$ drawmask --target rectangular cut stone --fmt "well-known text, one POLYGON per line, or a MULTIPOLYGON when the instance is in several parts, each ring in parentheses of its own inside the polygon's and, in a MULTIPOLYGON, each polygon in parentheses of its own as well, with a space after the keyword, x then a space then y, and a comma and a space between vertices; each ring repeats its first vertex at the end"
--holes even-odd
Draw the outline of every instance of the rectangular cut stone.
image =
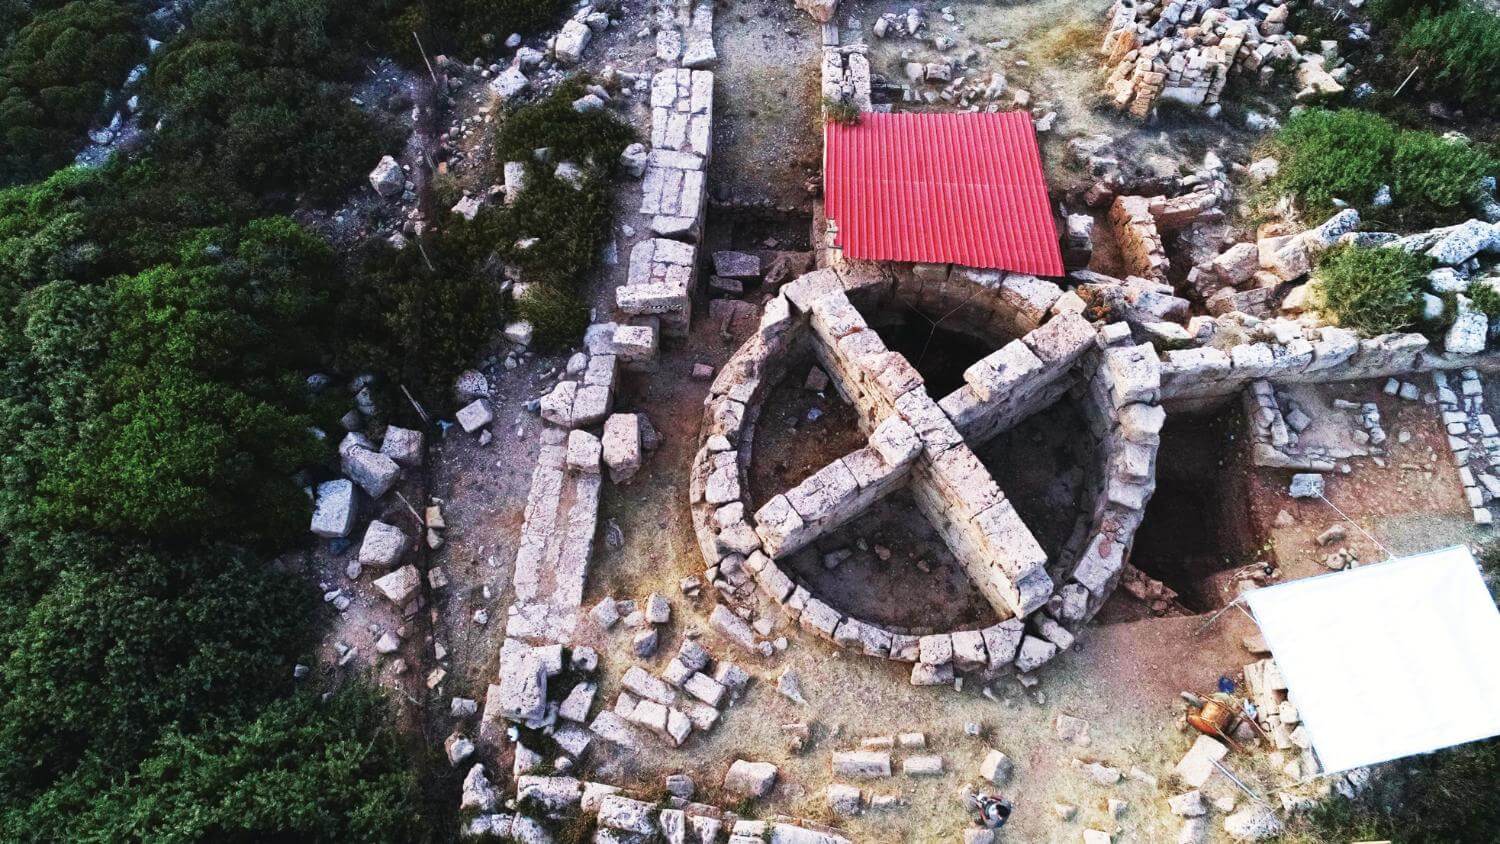
POLYGON ((1014 660, 1024 633, 1024 623, 1019 619, 1009 619, 981 630, 989 662, 990 668, 995 669, 1011 664, 1014 660))
POLYGON ((1111 397, 1116 407, 1138 402, 1153 403, 1159 400, 1161 383, 1159 361, 1153 348, 1148 344, 1136 346, 1112 347, 1104 351, 1100 374, 1108 385, 1111 397))
POLYGON ((965 371, 964 378, 971 388, 984 400, 995 400, 1010 394, 1019 385, 1043 368, 1043 364, 1025 344, 1018 340, 1010 343, 984 358, 965 371))
POLYGON ((1058 314, 1037 329, 1021 338, 1041 362, 1049 366, 1063 367, 1069 366, 1096 344, 1096 334, 1091 324, 1079 314, 1069 313, 1058 314))
POLYGON ((807 530, 805 524, 785 495, 777 495, 764 504, 755 514, 756 531, 760 535, 765 552, 773 559, 783 557, 798 550, 815 536, 815 532, 807 530))

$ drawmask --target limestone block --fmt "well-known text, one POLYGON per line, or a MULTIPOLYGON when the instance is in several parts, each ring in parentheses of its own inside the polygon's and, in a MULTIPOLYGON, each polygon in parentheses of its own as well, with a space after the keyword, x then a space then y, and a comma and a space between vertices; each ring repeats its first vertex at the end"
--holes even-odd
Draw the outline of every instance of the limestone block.
POLYGON ((768 796, 776 784, 778 771, 775 765, 765 762, 753 762, 737 758, 731 765, 726 774, 723 784, 724 791, 738 797, 755 799, 768 796))
POLYGON ((456 419, 465 432, 472 433, 490 424, 493 420, 493 413, 489 406, 488 402, 483 399, 477 399, 457 412, 456 419))
POLYGON ((357 500, 354 484, 345 478, 320 483, 316 489, 315 506, 311 521, 310 531, 316 535, 329 538, 346 537, 351 532, 358 511, 357 500))
POLYGON ((394 486, 400 475, 400 467, 387 455, 361 447, 355 447, 342 450, 341 461, 343 472, 374 500, 380 498, 394 486))
POLYGON ((642 442, 639 416, 635 414, 623 414, 615 413, 605 421, 602 440, 602 459, 609 470, 611 479, 618 484, 628 482, 640 470, 642 463, 642 442))
POLYGON ((388 425, 380 451, 402 467, 416 467, 422 465, 424 450, 424 435, 420 431, 388 425))
POLYGON ((375 519, 368 527, 358 554, 359 563, 364 566, 379 568, 390 568, 398 563, 408 547, 408 537, 398 527, 375 519))

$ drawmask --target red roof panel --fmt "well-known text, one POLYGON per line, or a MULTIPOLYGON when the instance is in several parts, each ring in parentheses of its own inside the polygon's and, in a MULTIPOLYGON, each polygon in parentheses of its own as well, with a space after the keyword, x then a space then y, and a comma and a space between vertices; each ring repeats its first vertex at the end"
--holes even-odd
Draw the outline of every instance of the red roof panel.
POLYGON ((972 267, 1002 269, 1042 276, 1062 276, 1064 270, 1033 125, 1027 111, 1001 113, 864 113, 857 125, 826 124, 824 158, 826 213, 839 226, 836 241, 846 256, 857 259, 954 263, 972 267))

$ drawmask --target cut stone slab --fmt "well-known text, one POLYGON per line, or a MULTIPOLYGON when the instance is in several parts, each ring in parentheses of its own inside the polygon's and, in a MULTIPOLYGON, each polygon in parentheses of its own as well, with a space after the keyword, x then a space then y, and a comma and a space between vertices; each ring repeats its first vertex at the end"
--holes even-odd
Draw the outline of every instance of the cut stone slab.
POLYGON ((833 753, 831 763, 832 771, 835 776, 853 779, 864 779, 887 778, 892 775, 891 754, 886 751, 867 751, 850 751, 833 753))
POLYGON ((488 402, 483 399, 478 399, 458 411, 455 418, 466 433, 473 433, 490 424, 494 418, 493 413, 488 402))
POLYGON ((758 278, 761 274, 761 264, 759 256, 747 253, 734 251, 720 251, 714 253, 713 258, 715 271, 715 275, 726 278, 741 279, 749 279, 758 278))
POLYGON ((1001 785, 1008 781, 1013 771, 1013 763, 1007 755, 998 750, 991 750, 980 764, 979 771, 981 777, 995 785, 1001 785))
POLYGON ((944 773, 945 765, 942 757, 935 755, 907 756, 902 762, 902 773, 908 776, 922 776, 927 777, 940 776, 944 773))
POLYGON ((358 555, 358 560, 361 565, 385 569, 396 565, 407 550, 409 540, 406 534, 395 526, 375 519, 368 527, 358 555))
POLYGON ((1207 807, 1200 791, 1195 789, 1168 799, 1168 804, 1171 811, 1178 816, 1189 818, 1202 816, 1206 813, 1207 807))
POLYGON ((777 766, 767 762, 754 762, 740 759, 733 762, 727 772, 723 784, 724 791, 736 796, 755 799, 767 797, 775 786, 778 776, 777 766))
POLYGON ((394 426, 388 426, 381 447, 380 451, 399 465, 405 467, 419 467, 423 461, 424 436, 421 431, 394 426))
POLYGON ((1316 473, 1300 473, 1293 476, 1289 489, 1289 494, 1294 498, 1317 498, 1323 496, 1325 488, 1324 476, 1316 473))
POLYGON ((316 502, 310 529, 316 535, 328 538, 347 537, 352 530, 357 512, 357 504, 354 483, 346 479, 338 479, 319 484, 316 489, 316 502))
POLYGON ((406 565, 374 581, 374 586, 390 601, 398 607, 403 607, 419 592, 421 585, 421 575, 414 565, 406 565))
POLYGON ((640 417, 636 414, 617 414, 612 415, 605 421, 602 439, 602 458, 609 471, 611 480, 617 484, 625 483, 635 476, 642 464, 642 443, 640 417))
POLYGON ((341 449, 341 463, 344 474, 360 486, 363 491, 373 499, 379 499, 394 486, 400 475, 400 467, 387 455, 363 447, 356 446, 341 449))
POLYGON ((1224 820, 1224 829, 1231 838, 1237 841, 1263 841, 1277 838, 1282 835, 1283 825, 1272 809, 1253 802, 1248 802, 1245 806, 1227 816, 1224 820))
POLYGON ((405 175, 400 165, 393 156, 387 155, 381 158, 377 165, 369 174, 369 180, 372 187, 381 197, 388 198, 398 195, 404 191, 405 175))
POLYGON ((1200 735, 1188 752, 1179 762, 1174 769, 1178 776, 1188 785, 1194 788, 1202 787, 1218 770, 1214 763, 1222 760, 1228 751, 1227 746, 1212 738, 1200 735))

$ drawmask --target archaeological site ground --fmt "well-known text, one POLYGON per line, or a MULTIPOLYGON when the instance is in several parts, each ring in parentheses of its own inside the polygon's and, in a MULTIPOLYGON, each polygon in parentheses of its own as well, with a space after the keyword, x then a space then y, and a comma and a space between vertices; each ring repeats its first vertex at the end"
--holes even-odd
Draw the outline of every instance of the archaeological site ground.
POLYGON ((0 840, 695 842, 1483 842, 1500 840, 1498 687, 1500 458, 1500 9, 1485 0, 1015 0, 914 4, 865 0, 0 0, 0 721, 0 840), (1249 607, 1294 583, 1351 584, 1448 548, 1481 599, 1440 605, 1414 591, 1383 603, 1379 620, 1401 641, 1443 641, 1449 616, 1479 619, 1455 648, 1393 648, 1349 712, 1376 720, 1388 702, 1422 700, 1422 714, 1378 725, 1410 746, 1357 767, 1332 765, 1334 729, 1301 666, 1303 653, 1369 658, 1375 636, 1350 637, 1339 596, 1303 610, 1298 639, 1270 637, 1249 607), (996 799, 1010 809, 1003 825, 980 817, 996 799))

